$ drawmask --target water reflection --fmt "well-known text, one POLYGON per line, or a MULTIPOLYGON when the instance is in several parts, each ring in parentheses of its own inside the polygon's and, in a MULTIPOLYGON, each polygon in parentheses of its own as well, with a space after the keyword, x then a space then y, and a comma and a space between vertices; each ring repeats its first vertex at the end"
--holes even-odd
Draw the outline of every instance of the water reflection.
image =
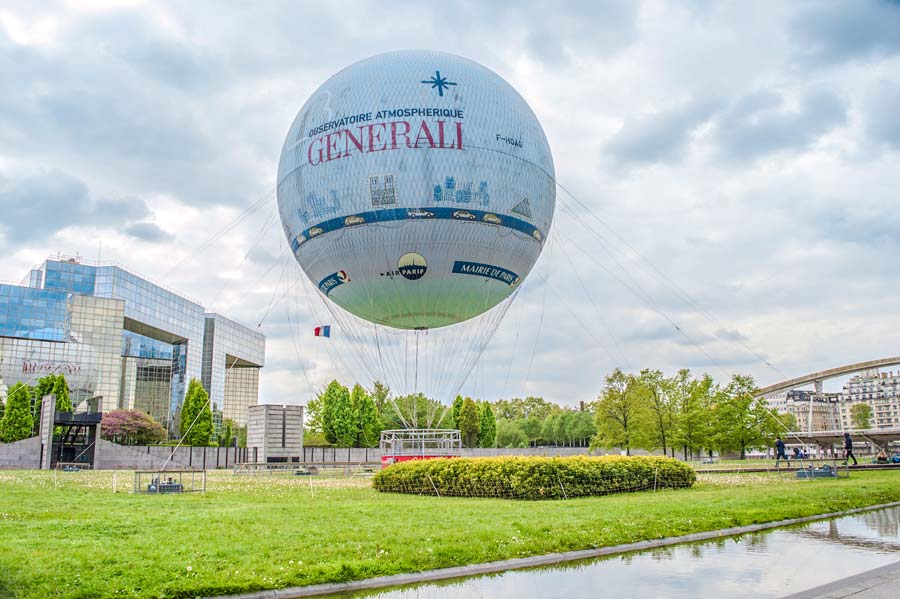
POLYGON ((694 598, 698 597, 777 598, 895 562, 900 558, 900 507, 827 521, 699 543, 687 544, 620 556, 394 589, 375 592, 335 595, 331 599, 367 598, 390 599, 454 599, 458 598, 519 599, 562 597, 569 599, 616 597, 694 598))
POLYGON ((852 519, 829 520, 827 530, 814 527, 807 527, 795 531, 797 535, 836 544, 879 551, 900 552, 900 509, 864 513, 852 519))

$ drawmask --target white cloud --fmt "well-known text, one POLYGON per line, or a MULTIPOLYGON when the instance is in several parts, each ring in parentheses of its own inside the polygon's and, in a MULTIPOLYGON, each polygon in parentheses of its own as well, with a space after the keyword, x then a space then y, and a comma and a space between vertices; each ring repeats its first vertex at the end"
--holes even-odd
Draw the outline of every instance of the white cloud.
POLYGON ((349 380, 355 359, 313 342, 309 330, 329 314, 296 287, 279 302, 296 271, 268 202, 202 251, 195 250, 273 188, 278 151, 290 122, 307 96, 331 74, 366 55, 415 46, 453 52, 486 64, 523 93, 543 123, 554 153, 559 180, 579 201, 561 195, 552 241, 471 378, 468 391, 490 398, 529 393, 568 403, 594 398, 606 372, 616 367, 707 370, 721 380, 730 371, 753 372, 763 384, 780 377, 743 347, 748 344, 789 375, 894 353, 896 239, 897 139, 892 110, 900 88, 896 7, 883 3, 855 3, 852 18, 842 19, 843 3, 673 3, 652 1, 556 4, 461 1, 422 3, 413 11, 398 3, 137 4, 121 2, 27 4, 0 12, 0 85, 7 91, 0 99, 0 279, 19 280, 29 266, 56 250, 93 256, 100 240, 104 259, 117 260, 253 327, 269 312, 260 329, 269 336, 269 358, 261 381, 267 401, 300 400, 334 375, 349 380))

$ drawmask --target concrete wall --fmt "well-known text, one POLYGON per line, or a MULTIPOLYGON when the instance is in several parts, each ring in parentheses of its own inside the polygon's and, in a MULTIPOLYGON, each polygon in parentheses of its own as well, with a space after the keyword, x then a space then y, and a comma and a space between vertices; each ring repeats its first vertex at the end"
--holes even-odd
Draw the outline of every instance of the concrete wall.
MULTIPOLYGON (((139 446, 123 446, 99 438, 96 443, 94 468, 102 470, 118 469, 135 470, 155 470, 160 468, 169 460, 166 468, 170 470, 185 469, 201 469, 232 468, 235 462, 247 462, 247 450, 238 448, 210 447, 181 447, 139 446)), ((41 469, 41 436, 36 436, 13 443, 0 443, 0 469, 41 469)))
MULTIPOLYGON (((348 463, 381 462, 381 452, 379 448, 372 448, 366 449, 358 448, 304 447, 301 454, 301 461, 309 463, 326 463, 331 462, 348 463)), ((488 448, 462 449, 462 457, 483 457, 515 455, 520 456, 557 456, 586 455, 589 448, 556 447, 540 447, 536 448, 488 448)), ((253 458, 252 451, 249 456, 251 462, 253 458)), ((601 455, 606 452, 600 451, 596 455, 601 455)))
POLYGON ((210 447, 178 447, 142 446, 124 446, 98 439, 95 453, 95 469, 104 469, 153 470, 161 468, 167 461, 166 470, 231 468, 236 461, 245 461, 246 450, 238 448, 210 447))
POLYGON ((41 465, 41 439, 38 435, 37 436, 10 443, 0 443, 0 469, 39 469, 41 465))

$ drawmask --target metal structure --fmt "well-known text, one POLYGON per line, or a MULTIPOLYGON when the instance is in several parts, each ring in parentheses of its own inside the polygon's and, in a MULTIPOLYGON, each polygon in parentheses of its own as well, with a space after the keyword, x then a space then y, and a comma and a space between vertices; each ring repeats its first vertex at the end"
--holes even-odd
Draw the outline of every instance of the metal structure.
POLYGON ((839 478, 837 477, 849 478, 850 474, 850 469, 846 462, 842 462, 836 457, 822 459, 800 458, 792 460, 781 460, 787 464, 782 468, 780 462, 776 462, 776 471, 781 472, 792 472, 797 479, 810 480, 824 478, 839 478))
POLYGON ((810 384, 814 384, 815 394, 810 396, 809 403, 808 434, 812 434, 813 412, 813 399, 824 399, 823 385, 825 380, 859 372, 891 366, 900 365, 900 356, 890 357, 845 365, 793 378, 760 388, 756 392, 755 397, 768 398, 777 393, 787 391, 810 384))
POLYGON ((53 437, 50 467, 54 468, 59 464, 77 464, 79 468, 88 469, 93 467, 96 440, 98 436, 98 431, 102 418, 102 412, 88 413, 79 413, 55 411, 54 424, 57 430, 62 431, 53 437))
POLYGON ((382 456, 382 468, 401 461, 428 459, 460 457, 462 453, 462 445, 460 431, 452 429, 402 429, 382 431, 380 446, 382 456))
POLYGON ((828 431, 803 432, 791 433, 791 437, 805 444, 815 444, 825 449, 842 448, 844 440, 843 436, 845 432, 850 434, 854 441, 868 443, 878 447, 887 448, 893 443, 900 442, 900 428, 892 429, 852 429, 845 431, 836 430, 828 431))
POLYGON ((135 471, 134 486, 133 493, 138 494, 164 494, 194 492, 206 492, 206 470, 169 470, 153 471, 135 471))
MULTIPOLYGON (((102 411, 76 412, 56 410, 56 398, 54 394, 49 394, 41 398, 39 433, 41 440, 40 468, 44 469, 67 468, 89 469, 94 467, 95 448, 102 419, 102 411)), ((100 410, 101 402, 92 399, 82 405, 100 410)))
POLYGON ((756 397, 765 397, 781 391, 785 391, 809 384, 814 384, 816 389, 816 395, 822 395, 821 387, 824 380, 867 370, 891 366, 900 365, 900 357, 889 357, 880 359, 846 365, 797 377, 783 381, 758 389, 756 393, 756 397))

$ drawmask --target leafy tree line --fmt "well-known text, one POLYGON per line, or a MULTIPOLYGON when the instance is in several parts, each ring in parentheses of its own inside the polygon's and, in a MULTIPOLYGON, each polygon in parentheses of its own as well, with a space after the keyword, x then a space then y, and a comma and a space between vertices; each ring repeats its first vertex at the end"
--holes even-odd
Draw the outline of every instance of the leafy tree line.
POLYGON ((796 420, 792 415, 779 413, 769 408, 765 400, 754 396, 757 387, 751 375, 734 375, 727 385, 716 384, 708 374, 697 378, 686 369, 679 370, 674 376, 666 377, 658 370, 645 369, 637 373, 625 373, 616 368, 606 379, 598 400, 592 404, 597 432, 590 447, 621 448, 629 455, 633 449, 659 450, 674 457, 678 451, 685 460, 711 452, 738 452, 743 460, 750 450, 770 447, 775 436, 796 428, 796 420))
MULTIPOLYGON (((56 411, 73 411, 69 386, 63 374, 50 374, 37 380, 33 387, 19 381, 8 390, 5 404, 0 401, 0 442, 13 442, 38 434, 41 420, 41 399, 52 392, 56 397, 56 411)), ((187 433, 183 444, 198 446, 220 445, 231 446, 234 442, 240 447, 246 447, 246 427, 239 427, 231 420, 224 420, 220 432, 215 434, 208 394, 199 381, 195 379, 190 382, 181 410, 180 430, 187 433)), ((149 415, 139 410, 113 410, 105 413, 100 429, 101 437, 121 444, 134 445, 156 444, 166 441, 167 434, 164 428, 149 415)))
POLYGON ((451 408, 420 393, 401 396, 392 396, 389 388, 377 381, 370 391, 357 384, 350 389, 335 380, 307 404, 305 414, 305 445, 329 444, 340 447, 377 447, 383 430, 410 428, 443 428, 460 430, 464 447, 494 447, 496 435, 496 421, 489 403, 458 397, 451 408))
POLYGON ((333 380, 326 388, 306 404, 304 444, 311 445, 334 445, 340 447, 376 447, 383 430, 410 428, 436 428, 459 429, 464 447, 525 447, 531 445, 588 446, 596 431, 592 413, 563 407, 540 398, 531 397, 490 402, 458 396, 449 408, 421 393, 401 396, 392 396, 388 387, 377 381, 370 391, 356 384, 352 390, 333 380))
POLYGON ((779 414, 769 408, 765 400, 755 398, 756 384, 751 376, 736 375, 725 385, 716 384, 709 375, 693 376, 687 368, 667 377, 659 370, 646 369, 636 373, 626 373, 617 369, 608 376, 597 400, 573 410, 538 397, 514 398, 489 402, 457 397, 449 409, 422 395, 391 397, 388 389, 378 382, 370 392, 357 385, 352 392, 335 380, 307 406, 307 441, 328 443, 343 447, 375 447, 381 430, 406 427, 459 429, 465 447, 522 447, 542 445, 618 448, 629 454, 635 449, 655 450, 689 459, 713 452, 737 452, 744 458, 749 451, 770 446, 775 436, 797 428, 796 418, 789 414, 779 414))
POLYGON ((587 447, 596 433, 593 415, 590 410, 574 410, 537 397, 528 397, 524 398, 502 399, 491 403, 497 416, 497 446, 511 448, 543 445, 587 447))

